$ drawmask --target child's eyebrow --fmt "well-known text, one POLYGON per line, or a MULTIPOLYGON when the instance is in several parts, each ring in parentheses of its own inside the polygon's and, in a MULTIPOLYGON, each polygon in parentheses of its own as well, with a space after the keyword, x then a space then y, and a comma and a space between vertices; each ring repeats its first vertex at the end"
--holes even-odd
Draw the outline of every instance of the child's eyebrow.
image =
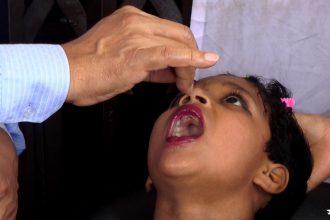
POLYGON ((253 98, 252 94, 246 89, 240 85, 234 82, 228 81, 224 81, 226 82, 220 82, 221 86, 228 86, 238 90, 244 93, 245 93, 253 98))
POLYGON ((250 97, 253 101, 256 107, 258 106, 258 102, 252 94, 246 89, 240 85, 234 82, 228 81, 224 81, 226 82, 220 82, 221 86, 228 86, 237 90, 245 94, 250 97))

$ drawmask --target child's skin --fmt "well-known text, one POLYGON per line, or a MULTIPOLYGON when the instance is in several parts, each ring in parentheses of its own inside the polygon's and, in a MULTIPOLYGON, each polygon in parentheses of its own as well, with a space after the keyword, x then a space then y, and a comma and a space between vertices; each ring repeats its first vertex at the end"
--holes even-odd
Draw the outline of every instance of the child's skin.
POLYGON ((151 179, 157 191, 157 199, 154 219, 252 219, 256 211, 264 206, 271 198, 271 194, 282 193, 288 182, 288 171, 283 165, 275 163, 269 160, 265 151, 266 142, 270 139, 270 131, 267 117, 262 100, 254 86, 245 80, 234 76, 222 75, 204 79, 198 82, 191 93, 182 97, 176 107, 170 109, 162 114, 155 123, 150 139, 148 157, 148 165, 151 179), (176 122, 180 121, 181 125, 176 122))

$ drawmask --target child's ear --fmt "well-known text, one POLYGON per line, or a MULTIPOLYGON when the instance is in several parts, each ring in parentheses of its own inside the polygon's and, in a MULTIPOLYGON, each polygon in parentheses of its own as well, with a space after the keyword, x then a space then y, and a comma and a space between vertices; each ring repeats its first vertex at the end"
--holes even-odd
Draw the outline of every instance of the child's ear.
POLYGON ((264 191, 267 193, 272 194, 276 194, 280 193, 285 190, 289 180, 289 173, 287 169, 284 165, 270 162, 269 163, 259 170, 257 174, 253 180, 253 183, 259 187, 264 191))
POLYGON ((145 183, 145 185, 146 192, 151 192, 153 188, 153 183, 149 175, 145 183))

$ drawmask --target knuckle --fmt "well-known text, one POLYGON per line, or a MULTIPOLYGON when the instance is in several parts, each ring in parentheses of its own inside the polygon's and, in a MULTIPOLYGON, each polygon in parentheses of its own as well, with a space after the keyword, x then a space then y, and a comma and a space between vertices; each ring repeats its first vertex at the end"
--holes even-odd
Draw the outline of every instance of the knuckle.
POLYGON ((194 50, 193 50, 190 48, 184 48, 184 50, 182 50, 182 55, 186 61, 188 65, 189 64, 192 64, 195 60, 195 54, 194 50))
POLYGON ((127 39, 131 39, 133 42, 138 43, 138 40, 144 37, 140 34, 136 32, 132 32, 129 34, 129 38, 127 39))
POLYGON ((98 54, 102 54, 103 53, 105 49, 107 44, 107 40, 104 38, 99 39, 96 43, 96 50, 98 54))
POLYGON ((124 6, 119 9, 121 10, 126 11, 129 10, 130 10, 135 7, 131 6, 132 5, 124 5, 124 6))
POLYGON ((188 26, 182 25, 183 33, 183 37, 189 42, 194 42, 194 39, 193 34, 191 30, 188 26))
POLYGON ((133 12, 137 9, 136 8, 130 5, 125 5, 116 11, 121 12, 127 13, 132 12, 133 12))
POLYGON ((168 59, 169 58, 171 54, 170 49, 166 46, 161 46, 160 49, 160 54, 164 59, 168 59))
POLYGON ((133 27, 138 23, 139 23, 141 19, 141 15, 134 13, 130 13, 128 14, 124 17, 122 22, 127 26, 133 26, 133 27))
POLYGON ((184 25, 182 25, 183 31, 188 35, 192 35, 192 31, 191 30, 188 26, 184 25))
POLYGON ((0 180, 0 196, 6 195, 8 193, 10 186, 9 182, 4 179, 0 180))
POLYGON ((190 61, 194 61, 194 56, 195 58, 194 54, 194 51, 190 50, 189 50, 188 54, 188 58, 190 61))

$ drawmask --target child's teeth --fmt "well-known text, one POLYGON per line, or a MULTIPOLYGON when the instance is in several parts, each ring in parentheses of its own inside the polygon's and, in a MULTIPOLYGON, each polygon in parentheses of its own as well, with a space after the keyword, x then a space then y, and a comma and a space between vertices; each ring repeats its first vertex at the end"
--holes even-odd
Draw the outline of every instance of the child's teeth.
POLYGON ((180 127, 175 127, 174 132, 176 134, 180 133, 181 129, 180 127))
POLYGON ((179 137, 181 137, 181 133, 179 131, 175 131, 174 134, 174 136, 179 137))

